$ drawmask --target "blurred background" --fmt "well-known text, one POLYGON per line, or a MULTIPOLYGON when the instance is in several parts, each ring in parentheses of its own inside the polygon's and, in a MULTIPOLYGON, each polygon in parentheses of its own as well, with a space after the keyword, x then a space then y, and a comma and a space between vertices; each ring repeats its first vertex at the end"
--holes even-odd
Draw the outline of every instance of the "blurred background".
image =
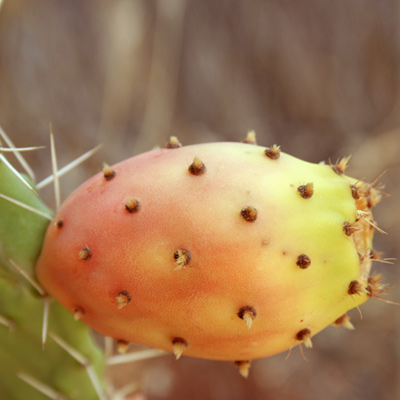
MULTIPOLYGON (((46 149, 26 155, 39 181, 51 173, 49 145, 49 122, 55 132, 59 167, 102 142, 105 146, 93 158, 61 180, 63 199, 82 182, 99 170, 103 161, 112 163, 164 144, 170 135, 177 135, 183 144, 213 141, 242 141, 248 130, 255 129, 260 145, 280 144, 285 152, 312 162, 352 155, 348 174, 371 181, 386 170, 381 180, 390 196, 375 211, 376 221, 389 235, 376 234, 376 248, 387 256, 399 258, 400 216, 400 0, 304 1, 242 0, 119 0, 114 1, 92 0, 0 0, 0 124, 17 146, 47 145, 46 149)), ((248 380, 239 376, 235 366, 228 363, 183 358, 177 362, 170 356, 130 365, 110 368, 110 375, 117 386, 136 381, 139 389, 135 399, 158 400, 260 400, 368 399, 395 400, 400 398, 400 308, 371 299, 363 309, 363 320, 354 309, 351 313, 356 332, 328 328, 313 339, 314 348, 306 351, 306 362, 296 347, 287 361, 286 353, 253 362, 248 380)), ((383 273, 394 286, 387 297, 400 303, 399 268, 396 261, 393 265, 375 264, 374 269, 383 273)), ((52 188, 45 188, 42 193, 49 205, 54 206, 52 188)))

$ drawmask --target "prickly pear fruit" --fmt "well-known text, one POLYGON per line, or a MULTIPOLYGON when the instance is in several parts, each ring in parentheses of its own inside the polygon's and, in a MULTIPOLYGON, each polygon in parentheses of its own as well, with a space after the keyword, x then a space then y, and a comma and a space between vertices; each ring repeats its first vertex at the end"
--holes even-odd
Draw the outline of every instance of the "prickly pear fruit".
POLYGON ((126 342, 135 342, 174 352, 177 358, 182 354, 204 358, 240 361, 243 371, 249 360, 276 354, 301 343, 311 348, 311 337, 332 323, 352 327, 345 313, 366 301, 370 294, 381 292, 381 281, 369 277, 370 273, 374 222, 370 209, 380 200, 380 192, 368 184, 345 176, 346 160, 332 166, 305 162, 281 152, 278 146, 267 148, 245 143, 214 143, 183 147, 169 146, 134 157, 104 170, 82 185, 65 201, 47 232, 43 249, 37 265, 37 276, 42 285, 62 304, 86 323, 104 334, 126 342))

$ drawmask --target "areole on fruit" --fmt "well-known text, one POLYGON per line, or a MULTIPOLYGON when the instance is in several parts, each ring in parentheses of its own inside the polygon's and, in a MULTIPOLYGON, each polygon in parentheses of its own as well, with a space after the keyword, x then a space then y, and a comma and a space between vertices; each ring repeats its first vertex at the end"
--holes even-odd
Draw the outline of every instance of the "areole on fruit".
POLYGON ((237 361, 246 376, 249 360, 279 353, 301 343, 310 348, 312 336, 331 324, 352 327, 346 312, 383 292, 382 278, 370 278, 371 263, 374 256, 372 241, 375 225, 371 209, 380 201, 381 193, 373 185, 347 177, 345 171, 347 160, 331 165, 311 164, 287 155, 276 145, 266 148, 255 145, 255 136, 251 135, 245 143, 214 143, 182 147, 177 138, 171 138, 166 147, 139 155, 103 170, 80 187, 64 202, 48 229, 43 249, 37 264, 37 277, 46 290, 81 320, 100 332, 124 343, 134 342, 174 352, 178 359, 182 354, 204 358, 237 361))

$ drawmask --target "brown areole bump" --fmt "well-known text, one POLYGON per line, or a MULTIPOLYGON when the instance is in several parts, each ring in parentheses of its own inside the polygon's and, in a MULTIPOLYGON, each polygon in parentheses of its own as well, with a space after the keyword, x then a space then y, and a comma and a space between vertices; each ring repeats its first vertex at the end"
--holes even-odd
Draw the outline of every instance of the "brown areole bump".
POLYGON ((169 149, 173 149, 182 147, 182 145, 176 136, 171 136, 170 135, 169 140, 166 144, 165 147, 169 149))
POLYGON ((117 294, 116 299, 118 306, 118 308, 119 310, 126 306, 131 302, 131 298, 130 294, 126 291, 121 291, 117 294))
POLYGON ((116 171, 111 168, 108 164, 104 163, 103 166, 103 175, 106 180, 110 180, 114 178, 116 174, 116 171))
POLYGON ((122 340, 118 340, 116 341, 117 347, 117 352, 120 354, 125 354, 130 344, 128 341, 122 340))
POLYGON ((363 293, 366 293, 366 290, 359 281, 355 280, 354 280, 350 282, 348 289, 348 294, 351 295, 355 295, 355 294, 359 295, 363 293))
POLYGON ((246 138, 243 141, 243 143, 257 145, 256 137, 256 133, 253 131, 249 131, 247 134, 246 138))
POLYGON ((343 175, 345 171, 347 168, 350 157, 343 157, 341 160, 336 162, 336 164, 331 164, 333 171, 339 175, 343 175))
POLYGON ((191 174, 194 175, 201 175, 206 172, 206 167, 204 163, 196 156, 191 164, 188 169, 191 174))
POLYGON ((186 340, 180 337, 176 337, 172 339, 173 351, 173 352, 177 360, 181 357, 183 353, 188 346, 188 344, 186 340))
POLYGON ((80 250, 78 255, 79 259, 84 260, 89 260, 92 254, 92 253, 89 247, 87 246, 86 246, 80 250))
POLYGON ((350 322, 350 318, 348 314, 343 314, 343 315, 334 321, 332 325, 336 327, 342 326, 347 329, 349 330, 353 330, 355 329, 353 324, 350 322))
POLYGON ((241 360, 239 361, 235 361, 235 365, 237 365, 238 366, 240 375, 245 378, 248 378, 250 365, 250 361, 248 360, 241 360))
POLYGON ((309 267, 311 263, 311 258, 304 254, 302 254, 297 257, 296 264, 300 269, 305 269, 309 267))
POLYGON ((178 269, 180 269, 189 264, 192 259, 192 255, 191 255, 190 251, 184 248, 181 248, 174 252, 174 259, 177 265, 178 265, 178 269))
POLYGON ((304 328, 297 333, 295 337, 297 341, 304 343, 305 346, 309 348, 313 347, 312 346, 311 337, 311 330, 308 328, 304 328))
POLYGON ((82 319, 82 318, 85 314, 85 312, 83 308, 78 306, 74 310, 74 319, 77 321, 82 319))
POLYGON ((297 189, 299 193, 302 198, 307 199, 311 198, 314 192, 314 187, 313 183, 307 183, 307 184, 299 186, 297 189))
POLYGON ((361 196, 360 195, 359 190, 359 186, 356 184, 351 184, 350 186, 352 195, 355 200, 359 200, 361 196))
POLYGON ((244 207, 241 211, 240 214, 243 219, 249 222, 253 222, 256 221, 258 214, 258 213, 257 209, 252 206, 246 206, 248 207, 244 207))
POLYGON ((358 230, 358 228, 352 224, 346 221, 343 225, 343 230, 347 236, 351 236, 354 232, 358 230))
POLYGON ((280 147, 275 144, 271 147, 267 147, 264 152, 265 155, 269 158, 273 160, 278 160, 280 157, 280 151, 281 153, 280 147))
POLYGON ((139 200, 138 200, 134 198, 130 198, 125 204, 125 208, 129 213, 133 213, 137 212, 140 208, 141 205, 140 204, 139 200))
POLYGON ((237 314, 239 318, 240 318, 245 321, 246 324, 249 330, 251 328, 253 321, 256 318, 257 314, 257 313, 254 307, 250 306, 245 306, 241 308, 237 314))

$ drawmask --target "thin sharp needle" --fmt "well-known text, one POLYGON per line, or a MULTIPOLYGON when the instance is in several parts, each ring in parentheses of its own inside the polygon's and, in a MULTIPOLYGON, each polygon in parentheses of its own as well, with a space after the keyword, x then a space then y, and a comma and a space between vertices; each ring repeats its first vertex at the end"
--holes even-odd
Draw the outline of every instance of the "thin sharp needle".
POLYGON ((28 273, 18 265, 11 259, 7 260, 13 265, 24 278, 36 289, 41 296, 46 296, 46 292, 44 290, 28 273))
POLYGON ((91 362, 78 351, 71 346, 61 338, 57 335, 51 332, 49 332, 49 336, 62 348, 68 353, 77 361, 82 365, 85 366, 87 365, 91 362))
POLYGON ((39 146, 35 147, 30 147, 18 148, 0 147, 0 152, 9 152, 14 153, 31 151, 45 148, 45 146, 39 146))
POLYGON ((101 386, 101 384, 95 370, 92 365, 89 365, 85 367, 89 377, 96 392, 100 400, 107 400, 106 396, 105 395, 101 386))
POLYGON ((105 342, 104 351, 105 355, 107 358, 112 356, 113 355, 113 351, 114 339, 110 337, 106 336, 105 338, 105 342))
POLYGON ((113 365, 132 362, 156 357, 169 354, 171 354, 166 352, 154 349, 149 349, 151 350, 146 350, 134 352, 126 354, 113 356, 107 359, 107 365, 113 365))
POLYGON ((17 178, 30 190, 37 195, 39 194, 34 190, 32 186, 30 186, 22 176, 8 161, 1 153, 0 156, 0 160, 4 162, 4 163, 17 178))
POLYGON ((132 394, 140 389, 140 388, 139 384, 135 382, 131 382, 120 389, 113 393, 112 398, 112 400, 125 400, 129 394, 132 394))
POLYGON ((13 329, 14 327, 14 323, 12 321, 1 315, 0 316, 0 324, 5 326, 9 328, 9 329, 13 329))
POLYGON ((67 343, 61 338, 55 334, 49 331, 49 336, 62 348, 68 353, 85 368, 88 374, 94 388, 95 389, 100 400, 106 400, 102 390, 101 385, 95 371, 91 364, 90 360, 83 356, 82 354, 67 343))
POLYGON ((16 375, 23 381, 31 386, 50 399, 55 400, 63 400, 67 398, 62 394, 58 392, 46 384, 27 374, 23 372, 21 372, 16 375))
POLYGON ((14 204, 43 217, 51 221, 52 220, 52 216, 38 210, 26 204, 0 193, 0 198, 2 198, 14 204))
MULTIPOLYGON (((35 181, 35 175, 32 169, 24 158, 20 153, 16 152, 15 156, 21 165, 25 170, 33 182, 35 181)), ((15 148, 15 146, 11 140, 2 128, 0 126, 0 135, 6 143, 10 148, 15 148)))
MULTIPOLYGON (((102 146, 102 144, 99 145, 93 149, 85 153, 73 161, 62 168, 57 172, 57 176, 60 177, 64 175, 71 170, 85 161, 98 151, 102 146)), ((44 188, 44 187, 53 182, 54 178, 54 175, 50 175, 50 176, 46 178, 37 184, 37 188, 40 189, 44 188)))
POLYGON ((44 310, 43 315, 42 334, 42 349, 46 348, 45 347, 47 337, 48 327, 49 314, 50 304, 50 300, 48 296, 45 296, 44 299, 44 310))
POLYGON ((54 136, 51 124, 50 125, 50 133, 51 151, 52 169, 53 173, 55 197, 56 206, 56 210, 58 210, 60 206, 61 202, 60 189, 58 176, 57 171, 58 169, 57 164, 57 160, 55 147, 54 136))

